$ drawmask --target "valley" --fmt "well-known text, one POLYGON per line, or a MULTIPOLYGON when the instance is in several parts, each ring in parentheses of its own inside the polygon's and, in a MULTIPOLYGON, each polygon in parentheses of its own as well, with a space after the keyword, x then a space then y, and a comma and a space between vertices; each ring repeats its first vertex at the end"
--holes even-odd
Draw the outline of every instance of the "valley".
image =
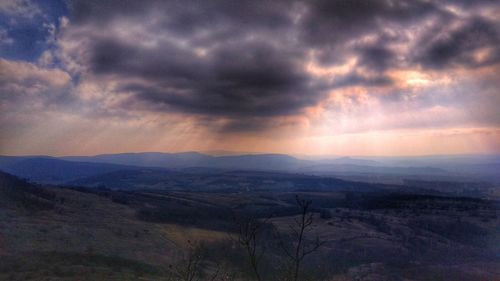
MULTIPOLYGON (((311 224, 304 241, 309 247, 319 240, 321 245, 305 258, 300 267, 300 280, 493 280, 498 277, 500 241, 498 210, 500 206, 495 196, 490 195, 493 184, 469 184, 475 190, 468 196, 456 190, 458 183, 433 181, 408 181, 403 185, 343 180, 331 177, 286 172, 197 168, 173 169, 126 166, 124 170, 109 171, 103 168, 99 174, 82 177, 61 183, 36 183, 5 173, 0 173, 0 280, 74 280, 78 275, 83 280, 185 280, 181 272, 193 257, 197 257, 196 266, 191 268, 194 280, 255 280, 255 275, 242 244, 238 240, 242 226, 259 225, 255 241, 255 251, 262 251, 257 270, 262 280, 279 280, 288 274, 287 248, 294 248, 293 227, 301 215, 301 209, 296 202, 308 202, 311 224)), ((54 174, 60 166, 46 166, 44 170, 54 174)), ((75 161, 65 168, 73 169, 75 161)))

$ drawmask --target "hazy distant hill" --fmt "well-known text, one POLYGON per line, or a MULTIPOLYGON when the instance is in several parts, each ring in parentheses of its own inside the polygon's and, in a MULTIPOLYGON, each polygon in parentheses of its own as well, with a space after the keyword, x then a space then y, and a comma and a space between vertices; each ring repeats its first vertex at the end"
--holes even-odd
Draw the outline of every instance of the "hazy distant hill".
POLYGON ((372 166, 383 166, 384 164, 374 160, 357 158, 345 157, 339 157, 341 158, 317 160, 316 162, 323 164, 328 164, 347 165, 351 165, 372 166))
MULTIPOLYGON (((435 176, 444 181, 459 177, 461 181, 465 180, 499 182, 500 178, 498 171, 500 164, 499 158, 495 156, 488 157, 478 156, 447 157, 443 156, 427 157, 398 157, 390 158, 386 157, 358 158, 344 157, 332 159, 324 159, 306 160, 283 154, 257 154, 213 156, 196 152, 172 153, 146 152, 141 153, 105 154, 93 156, 69 156, 65 157, 33 156, 0 156, 0 170, 35 181, 47 183, 63 183, 119 171, 124 175, 123 171, 139 170, 143 168, 154 168, 160 171, 175 170, 208 173, 239 170, 253 171, 301 173, 313 175, 340 176, 347 176, 351 179, 357 179, 361 176, 393 177, 391 179, 384 179, 383 183, 394 182, 402 182, 403 179, 435 176)), ((154 180, 157 181, 160 173, 154 173, 154 180)))
POLYGON ((401 167, 379 166, 358 165, 350 164, 326 164, 322 165, 318 165, 307 167, 303 169, 304 172, 321 173, 356 173, 383 174, 406 175, 439 175, 448 173, 443 169, 431 167, 401 167))
POLYGON ((288 155, 278 154, 260 154, 256 155, 247 155, 229 156, 213 157, 209 160, 201 164, 209 167, 220 168, 237 169, 260 170, 270 170, 283 171, 296 170, 310 164, 312 162, 305 160, 301 160, 288 155))
POLYGON ((48 183, 60 183, 76 179, 109 172, 121 170, 133 170, 138 168, 136 167, 112 164, 66 161, 54 158, 46 157, 20 157, 0 156, 0 170, 20 177, 39 182, 48 183))
POLYGON ((195 152, 173 153, 146 152, 146 153, 107 154, 92 156, 75 156, 61 157, 61 159, 72 161, 78 161, 102 163, 107 163, 148 167, 182 168, 195 167, 201 167, 231 169, 273 170, 288 170, 297 169, 309 163, 309 161, 297 159, 291 156, 279 154, 257 154, 221 156, 211 156, 195 152))
POLYGON ((366 157, 366 159, 369 159, 392 166, 394 165, 405 166, 436 166, 440 167, 442 166, 467 165, 499 164, 500 164, 500 155, 492 154, 490 155, 445 155, 423 156, 389 157, 366 157))
POLYGON ((210 160, 212 156, 207 155, 195 152, 173 153, 147 152, 142 153, 131 153, 109 154, 104 154, 93 156, 73 156, 61 157, 60 159, 71 161, 104 163, 126 165, 148 167, 180 168, 185 167, 199 166, 203 163, 210 160))

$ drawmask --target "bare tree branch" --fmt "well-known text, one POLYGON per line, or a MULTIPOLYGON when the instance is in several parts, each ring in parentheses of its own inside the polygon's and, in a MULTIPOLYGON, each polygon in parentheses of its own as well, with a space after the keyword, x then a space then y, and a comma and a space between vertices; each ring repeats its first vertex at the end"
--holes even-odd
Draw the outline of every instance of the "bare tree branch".
POLYGON ((292 243, 293 251, 288 250, 281 236, 279 244, 283 251, 290 261, 289 267, 290 269, 288 280, 298 281, 303 260, 309 255, 318 250, 324 243, 320 241, 319 237, 316 238, 312 245, 305 235, 313 229, 314 218, 311 209, 312 202, 298 197, 297 195, 295 199, 298 209, 299 207, 299 217, 293 219, 293 223, 289 227, 292 233, 293 242, 292 243))

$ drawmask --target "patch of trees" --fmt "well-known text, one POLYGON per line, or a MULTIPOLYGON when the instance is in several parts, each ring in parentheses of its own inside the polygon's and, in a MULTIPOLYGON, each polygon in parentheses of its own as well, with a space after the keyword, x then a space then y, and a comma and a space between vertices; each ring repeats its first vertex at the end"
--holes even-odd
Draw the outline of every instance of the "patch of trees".
POLYGON ((465 197, 452 197, 416 194, 404 194, 364 193, 348 193, 346 196, 346 201, 347 207, 371 210, 384 209, 392 209, 443 210, 457 210, 464 211, 482 209, 495 209, 494 205, 490 202, 482 199, 465 197))

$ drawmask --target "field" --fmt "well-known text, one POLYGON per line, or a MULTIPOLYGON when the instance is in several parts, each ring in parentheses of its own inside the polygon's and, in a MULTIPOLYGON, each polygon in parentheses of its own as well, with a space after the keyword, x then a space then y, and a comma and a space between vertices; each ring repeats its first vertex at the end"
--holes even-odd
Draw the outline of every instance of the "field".
POLYGON ((1 174, 0 245, 0 280, 163 280, 185 280, 172 277, 193 250, 202 253, 197 279, 209 278, 217 269, 234 274, 234 280, 245 280, 254 276, 248 264, 244 249, 238 241, 238 230, 243 221, 250 219, 262 223, 263 227, 256 242, 258 251, 265 249, 259 268, 264 280, 277 280, 287 262, 284 247, 293 247, 293 236, 289 228, 301 217, 296 198, 309 202, 312 224, 306 236, 306 242, 310 244, 319 239, 322 245, 304 260, 301 272, 302 280, 457 280, 494 280, 500 276, 498 202, 491 200, 475 198, 396 191, 389 188, 355 192, 341 189, 326 191, 324 187, 300 191, 248 190, 216 191, 121 190, 43 185, 29 183, 7 174, 1 174))

